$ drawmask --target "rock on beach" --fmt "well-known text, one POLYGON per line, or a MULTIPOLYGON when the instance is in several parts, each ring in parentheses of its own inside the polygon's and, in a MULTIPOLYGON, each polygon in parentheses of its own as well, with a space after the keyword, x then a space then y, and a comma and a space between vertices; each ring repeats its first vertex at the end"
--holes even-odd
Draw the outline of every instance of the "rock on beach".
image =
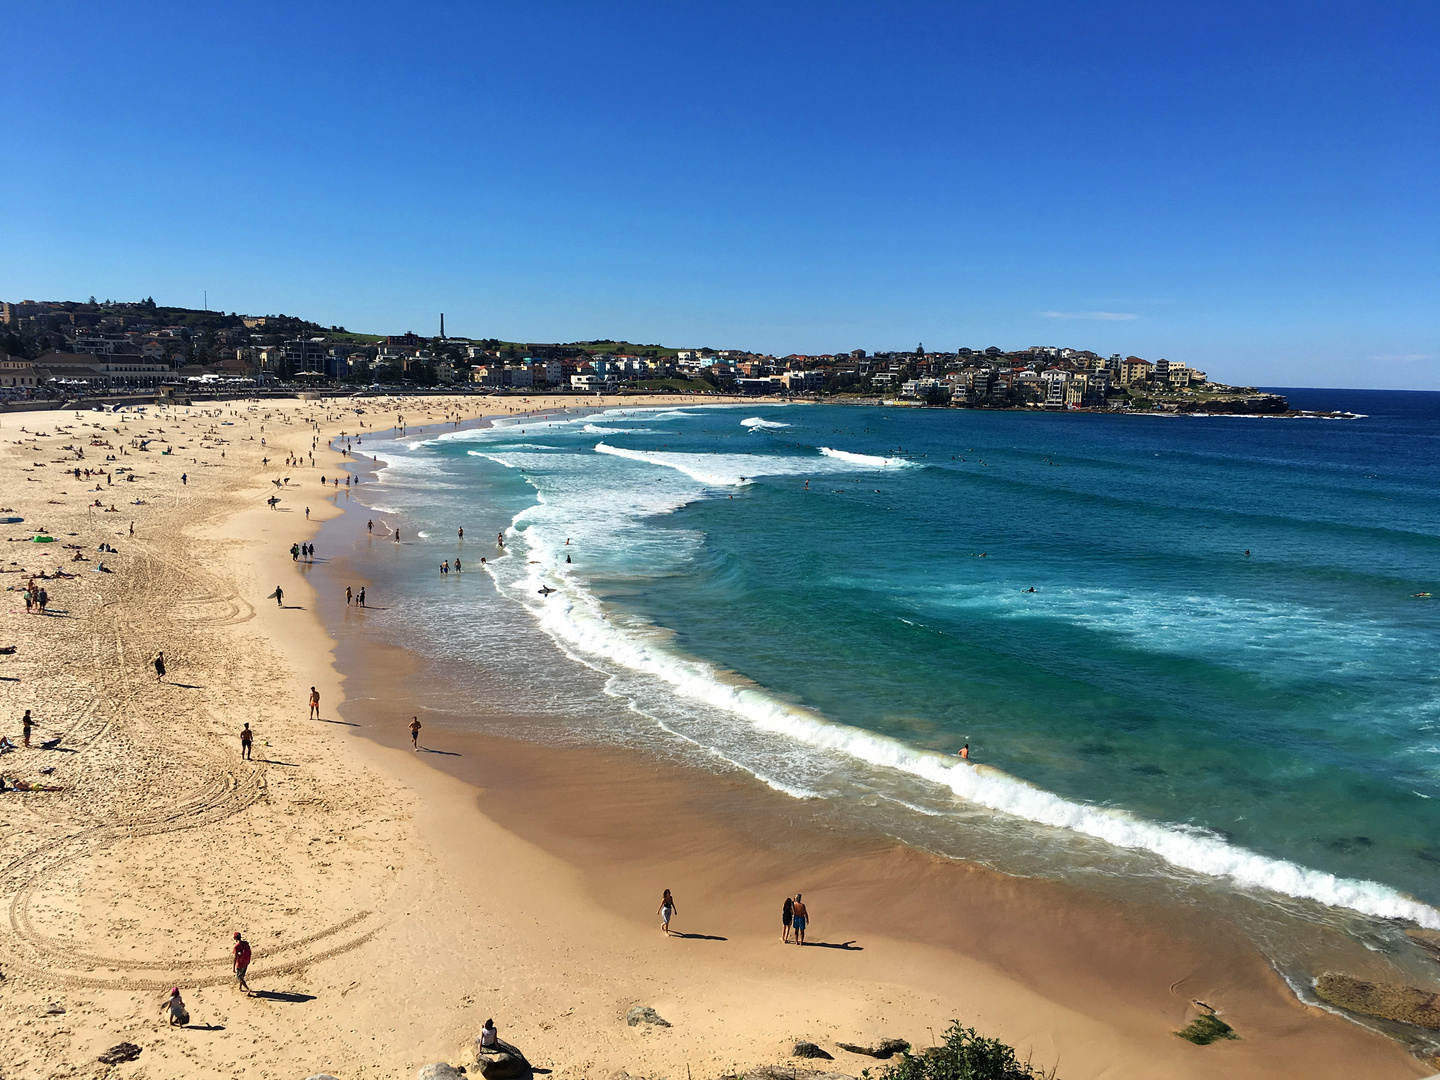
POLYGON ((627 1014, 627 1025, 634 1027, 642 1023, 663 1027, 672 1027, 669 1022, 660 1017, 658 1013, 651 1007, 636 1006, 630 1009, 627 1014))

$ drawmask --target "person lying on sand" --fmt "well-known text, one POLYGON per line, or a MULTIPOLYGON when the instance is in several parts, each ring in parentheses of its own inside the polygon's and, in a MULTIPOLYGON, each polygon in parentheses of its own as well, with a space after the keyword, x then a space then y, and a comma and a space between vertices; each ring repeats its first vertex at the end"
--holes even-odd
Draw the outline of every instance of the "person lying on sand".
POLYGON ((30 792, 59 792, 65 789, 59 785, 40 785, 24 780, 14 780, 9 782, 8 787, 4 777, 0 775, 0 794, 7 791, 30 792))

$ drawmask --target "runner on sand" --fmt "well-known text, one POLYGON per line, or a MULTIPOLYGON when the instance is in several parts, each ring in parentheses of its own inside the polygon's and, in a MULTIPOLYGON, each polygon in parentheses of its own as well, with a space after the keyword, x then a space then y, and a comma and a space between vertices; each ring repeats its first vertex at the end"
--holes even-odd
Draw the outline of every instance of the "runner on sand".
POLYGON ((410 727, 410 731, 412 739, 412 748, 418 752, 418 735, 422 726, 417 717, 413 717, 410 727))
POLYGON ((234 932, 234 968, 239 986, 248 996, 251 992, 246 979, 246 972, 250 963, 252 953, 251 946, 242 936, 240 932, 234 932))

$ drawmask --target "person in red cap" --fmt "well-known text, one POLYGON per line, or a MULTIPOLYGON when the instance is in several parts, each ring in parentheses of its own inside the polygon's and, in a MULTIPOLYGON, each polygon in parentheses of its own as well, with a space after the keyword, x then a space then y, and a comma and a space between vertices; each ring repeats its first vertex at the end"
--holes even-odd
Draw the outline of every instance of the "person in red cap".
POLYGON ((250 962, 252 953, 251 946, 242 936, 240 932, 235 932, 233 953, 234 959, 234 968, 239 985, 248 996, 251 992, 246 979, 246 972, 250 962))

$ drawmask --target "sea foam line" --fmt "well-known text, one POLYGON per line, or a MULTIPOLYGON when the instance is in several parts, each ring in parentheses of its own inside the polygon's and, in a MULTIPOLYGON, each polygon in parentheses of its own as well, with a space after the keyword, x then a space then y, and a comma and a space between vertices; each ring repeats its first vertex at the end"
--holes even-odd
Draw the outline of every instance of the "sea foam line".
MULTIPOLYGON (((1119 848, 1150 852, 1173 866, 1253 889, 1267 890, 1377 917, 1407 919, 1427 928, 1440 930, 1440 911, 1382 883, 1347 878, 1255 853, 1204 830, 1153 822, 1121 809, 1096 806, 1068 799, 987 765, 965 763, 783 703, 757 688, 725 682, 709 663, 681 658, 636 634, 621 629, 602 612, 600 603, 571 576, 558 578, 562 590, 540 605, 524 599, 543 630, 569 654, 571 649, 661 680, 678 694, 745 720, 758 729, 783 734, 809 746, 843 754, 875 766, 897 770, 948 788, 959 799, 1025 820, 1099 839, 1119 848)), ((542 560, 530 569, 525 591, 528 595, 544 575, 542 560)))
POLYGON ((819 447, 819 452, 826 456, 853 464, 871 468, 895 468, 912 466, 914 463, 902 458, 873 456, 825 447, 819 447))
POLYGON ((675 469, 704 484, 719 486, 742 486, 751 482, 748 477, 719 474, 701 467, 702 460, 715 455, 666 453, 639 451, 608 445, 602 441, 594 447, 595 452, 675 469))

